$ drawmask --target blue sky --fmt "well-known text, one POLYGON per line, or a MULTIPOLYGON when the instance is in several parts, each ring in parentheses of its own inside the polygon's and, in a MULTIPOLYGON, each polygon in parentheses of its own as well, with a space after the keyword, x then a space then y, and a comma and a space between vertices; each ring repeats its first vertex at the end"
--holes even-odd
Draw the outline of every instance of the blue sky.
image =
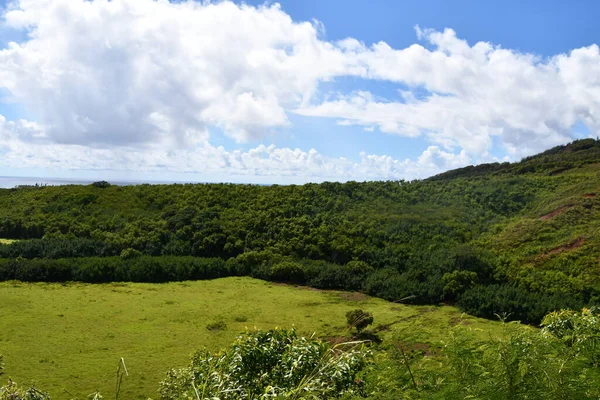
POLYGON ((513 160, 580 137, 597 136, 600 121, 600 82, 597 49, 599 1, 526 1, 483 2, 465 1, 281 1, 279 10, 272 2, 252 1, 190 6, 160 4, 147 0, 96 1, 70 0, 31 0, 26 3, 14 3, 0 25, 0 123, 0 175, 151 180, 220 181, 275 183, 298 183, 323 180, 414 179, 477 162, 513 160), (283 58, 269 63, 266 57, 283 48, 289 49, 283 58), (352 38, 352 49, 339 41, 352 38), (18 43, 18 49, 7 48, 10 41, 18 43), (129 31, 129 25, 143 28, 129 31), (149 79, 138 82, 140 74, 149 79))

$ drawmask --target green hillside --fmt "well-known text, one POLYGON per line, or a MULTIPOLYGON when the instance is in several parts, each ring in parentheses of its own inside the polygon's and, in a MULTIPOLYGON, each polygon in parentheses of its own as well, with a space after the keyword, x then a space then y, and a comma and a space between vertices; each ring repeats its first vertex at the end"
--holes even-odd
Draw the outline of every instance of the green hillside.
POLYGON ((238 275, 303 284, 318 288, 356 290, 389 300, 420 304, 452 303, 472 314, 493 319, 498 314, 536 324, 547 312, 562 308, 576 308, 599 302, 600 290, 600 141, 588 139, 557 147, 517 163, 488 164, 451 171, 420 181, 354 182, 277 186, 214 184, 145 185, 120 187, 101 182, 87 186, 29 187, 0 190, 0 237, 17 241, 0 243, 0 279, 102 282, 123 280, 156 282, 238 275))

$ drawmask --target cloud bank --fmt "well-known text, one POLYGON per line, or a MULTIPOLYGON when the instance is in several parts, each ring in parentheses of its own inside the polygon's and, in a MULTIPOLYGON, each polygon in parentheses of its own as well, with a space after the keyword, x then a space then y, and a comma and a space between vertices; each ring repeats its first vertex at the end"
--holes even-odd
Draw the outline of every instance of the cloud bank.
POLYGON ((25 137, 34 138, 45 136, 43 128, 36 124, 25 121, 7 121, 0 115, 0 135, 3 139, 2 143, 8 150, 0 160, 0 165, 18 165, 22 167, 84 170, 124 170, 146 172, 202 173, 208 176, 223 176, 227 180, 254 182, 271 182, 276 178, 284 178, 289 183, 316 182, 328 180, 345 181, 349 180, 404 179, 422 178, 449 169, 466 165, 471 161, 464 151, 459 154, 444 151, 436 146, 430 146, 418 159, 399 161, 387 156, 360 154, 360 161, 356 162, 343 158, 333 158, 322 155, 315 148, 308 151, 260 145, 247 151, 227 151, 221 146, 216 147, 207 143, 190 149, 141 149, 133 147, 96 148, 82 145, 44 144, 21 140, 25 137))
POLYGON ((297 176, 310 180, 341 179, 391 179, 420 177, 491 158, 489 153, 497 143, 514 159, 574 139, 573 126, 584 125, 593 137, 600 133, 600 52, 597 44, 546 58, 482 42, 470 45, 449 28, 441 32, 416 28, 416 44, 397 50, 382 41, 369 46, 353 38, 335 42, 325 40, 319 22, 296 22, 277 5, 254 7, 226 2, 169 2, 165 0, 23 0, 11 2, 0 16, 2 28, 27 31, 26 39, 0 49, 0 87, 9 94, 10 100, 24 106, 37 122, 0 120, 0 144, 4 149, 1 162, 5 165, 98 169, 117 168, 150 171, 202 172, 217 168, 225 174, 297 176), (230 151, 211 145, 211 135, 221 132, 238 142, 258 142, 290 125, 289 113, 337 120, 340 124, 364 126, 366 136, 386 134, 425 138, 432 144, 419 158, 401 161, 386 156, 361 154, 359 161, 328 157, 315 151, 259 145, 248 151, 230 151), (398 85, 399 98, 384 100, 369 92, 323 93, 322 83, 348 76, 398 85))

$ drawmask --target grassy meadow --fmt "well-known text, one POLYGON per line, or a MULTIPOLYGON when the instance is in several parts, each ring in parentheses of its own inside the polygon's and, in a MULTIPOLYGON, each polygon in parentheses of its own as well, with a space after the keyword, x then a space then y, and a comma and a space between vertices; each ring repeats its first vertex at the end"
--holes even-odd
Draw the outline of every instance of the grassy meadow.
POLYGON ((76 397, 82 400, 97 389, 108 396, 114 394, 115 374, 119 358, 124 357, 129 373, 123 384, 122 397, 129 399, 155 397, 158 384, 168 368, 187 365, 190 354, 203 347, 213 350, 224 348, 243 330, 294 326, 301 334, 328 337, 347 334, 345 312, 357 308, 371 311, 375 317, 374 326, 396 322, 389 331, 382 332, 384 338, 404 329, 419 330, 432 342, 440 341, 449 327, 462 321, 487 333, 498 328, 500 324, 463 315, 452 307, 406 306, 354 293, 317 290, 271 283, 249 278, 234 277, 207 281, 183 282, 160 284, 121 283, 91 285, 75 283, 59 284, 8 282, 0 283, 0 353, 5 355, 5 376, 24 384, 33 382, 57 399, 76 397))

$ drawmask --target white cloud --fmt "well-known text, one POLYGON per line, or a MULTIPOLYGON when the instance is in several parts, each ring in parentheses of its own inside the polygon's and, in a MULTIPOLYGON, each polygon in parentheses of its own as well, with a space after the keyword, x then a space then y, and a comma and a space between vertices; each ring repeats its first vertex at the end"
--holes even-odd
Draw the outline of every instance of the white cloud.
POLYGON ((256 8, 226 2, 210 3, 139 0, 20 0, 4 16, 7 25, 16 29, 30 29, 29 39, 0 51, 0 85, 11 91, 14 100, 26 105, 47 128, 48 136, 56 142, 96 146, 140 144, 191 144, 207 140, 207 128, 218 126, 238 141, 261 137, 270 129, 285 126, 288 122, 285 109, 299 104, 316 90, 318 82, 345 73, 347 58, 332 44, 318 39, 318 24, 296 23, 276 5, 256 8))
POLYGON ((418 159, 400 161, 388 156, 381 156, 362 153, 358 162, 343 158, 333 158, 322 155, 314 149, 307 151, 261 145, 247 151, 230 151, 204 143, 194 148, 182 149, 143 149, 125 146, 109 149, 78 145, 29 142, 21 138, 44 137, 43 128, 36 124, 25 121, 11 122, 0 116, 0 148, 5 152, 0 158, 0 166, 18 166, 24 168, 49 168, 67 170, 85 170, 193 173, 202 176, 244 176, 246 181, 295 182, 299 183, 329 180, 343 181, 350 180, 408 179, 423 178, 453 168, 469 165, 472 161, 464 151, 457 154, 446 152, 435 146, 429 146, 418 159))
POLYGON ((481 42, 470 46, 450 29, 440 32, 417 29, 417 35, 434 46, 432 50, 416 44, 404 49, 397 50, 382 42, 369 47, 356 42, 347 47, 358 64, 364 66, 366 78, 389 81, 408 85, 411 90, 401 91, 402 102, 374 100, 369 94, 355 93, 324 102, 301 107, 296 111, 302 115, 338 118, 346 124, 367 126, 377 125, 382 132, 411 137, 425 135, 434 142, 450 148, 457 146, 473 154, 485 153, 491 149, 494 135, 513 157, 527 155, 574 139, 570 129, 578 122, 584 123, 594 136, 600 131, 600 57, 598 45, 594 45, 546 59, 481 42), (414 93, 419 87, 428 91, 427 97, 419 99, 414 93))
POLYGON ((115 165, 143 171, 164 168, 179 171, 197 171, 215 166, 231 173, 269 174, 269 169, 284 175, 303 174, 312 177, 416 177, 487 158, 497 142, 515 159, 572 139, 571 128, 581 121, 595 137, 600 131, 600 53, 597 44, 545 59, 483 42, 470 45, 449 28, 441 32, 417 28, 416 37, 427 42, 396 50, 383 41, 369 46, 353 38, 333 43, 323 38, 324 27, 317 22, 296 22, 277 5, 254 7, 226 2, 170 2, 166 0, 15 0, 0 19, 1 29, 28 30, 28 38, 0 50, 0 87, 9 90, 11 98, 36 117, 36 122, 3 122, 4 163, 55 165, 65 168, 111 168, 115 165), (341 124, 363 126, 366 137, 383 133, 427 138, 433 145, 415 161, 398 161, 385 156, 363 155, 360 162, 328 157, 315 152, 259 146, 248 152, 227 151, 211 145, 209 131, 216 127, 239 142, 257 140, 290 124, 287 116, 291 111, 308 116, 336 118, 341 124), (402 101, 382 99, 368 92, 343 93, 330 101, 331 93, 320 93, 322 82, 348 76, 398 85, 402 101), (215 164, 196 160, 205 157, 215 164))

